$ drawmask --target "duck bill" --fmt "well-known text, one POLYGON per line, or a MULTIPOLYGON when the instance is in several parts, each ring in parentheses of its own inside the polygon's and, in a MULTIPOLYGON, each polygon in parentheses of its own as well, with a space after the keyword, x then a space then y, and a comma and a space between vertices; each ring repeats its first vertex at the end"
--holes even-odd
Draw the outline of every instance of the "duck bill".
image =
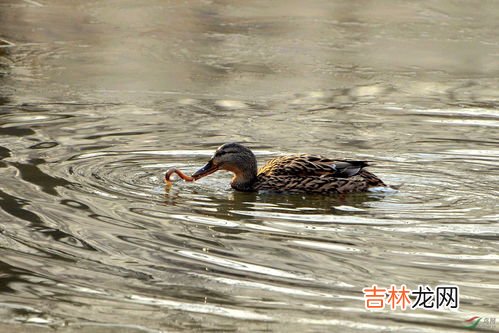
POLYGON ((218 166, 214 165, 212 161, 210 160, 207 164, 193 174, 192 173, 192 178, 195 180, 199 179, 213 173, 218 170, 218 166))

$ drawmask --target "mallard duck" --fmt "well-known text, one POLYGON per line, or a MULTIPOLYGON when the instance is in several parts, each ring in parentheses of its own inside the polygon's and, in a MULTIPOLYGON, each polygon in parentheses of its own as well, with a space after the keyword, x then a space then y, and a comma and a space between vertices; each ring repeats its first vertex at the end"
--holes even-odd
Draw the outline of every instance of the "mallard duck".
POLYGON ((251 192, 255 191, 274 192, 301 193, 335 194, 361 192, 365 192, 372 187, 386 187, 383 181, 365 169, 369 164, 365 161, 343 160, 330 159, 317 155, 300 154, 300 155, 280 156, 269 161, 258 171, 256 158, 252 151, 243 145, 236 143, 226 143, 218 148, 205 166, 195 172, 192 176, 188 176, 176 169, 167 170, 165 177, 168 182, 172 173, 177 173, 183 180, 194 181, 220 170, 231 171, 234 175, 231 182, 231 188, 240 191, 251 192))

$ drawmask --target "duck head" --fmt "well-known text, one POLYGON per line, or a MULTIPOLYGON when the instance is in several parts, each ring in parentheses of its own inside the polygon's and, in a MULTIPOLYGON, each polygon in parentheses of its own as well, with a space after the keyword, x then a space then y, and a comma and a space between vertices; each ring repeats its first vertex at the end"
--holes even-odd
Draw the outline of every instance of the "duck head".
POLYGON ((255 156, 249 148, 237 143, 226 143, 218 148, 210 160, 200 169, 195 172, 191 177, 195 180, 199 179, 220 170, 225 170, 233 173, 234 175, 231 184, 232 187, 238 190, 245 191, 249 190, 256 179, 257 171, 257 164, 255 156))

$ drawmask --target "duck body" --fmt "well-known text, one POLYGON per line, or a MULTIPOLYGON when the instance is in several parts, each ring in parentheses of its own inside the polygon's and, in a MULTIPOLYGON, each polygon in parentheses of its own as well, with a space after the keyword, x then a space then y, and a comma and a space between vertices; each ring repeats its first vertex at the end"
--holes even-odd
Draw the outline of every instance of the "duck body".
POLYGON ((258 169, 255 156, 249 149, 237 143, 227 143, 218 148, 213 156, 205 166, 194 173, 191 179, 196 180, 219 170, 231 171, 234 175, 230 186, 239 191, 252 192, 297 193, 335 194, 365 192, 374 187, 386 187, 383 181, 365 169, 369 163, 365 161, 343 160, 331 159, 316 155, 297 155, 281 156, 268 161, 262 168, 258 169))
POLYGON ((340 160, 335 160, 316 155, 296 155, 294 156, 284 156, 273 159, 260 169, 257 175, 257 179, 252 188, 258 191, 300 193, 337 194, 345 193, 366 192, 371 187, 387 186, 377 177, 363 168, 369 165, 364 161, 340 160))

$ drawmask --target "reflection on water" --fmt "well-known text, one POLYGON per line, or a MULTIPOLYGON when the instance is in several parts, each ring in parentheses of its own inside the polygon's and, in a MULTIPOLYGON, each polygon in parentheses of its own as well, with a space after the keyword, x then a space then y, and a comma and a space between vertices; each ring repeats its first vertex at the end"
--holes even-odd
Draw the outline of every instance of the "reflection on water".
POLYGON ((493 2, 472 3, 447 1, 435 3, 377 1, 372 3, 325 1, 304 4, 285 1, 232 3, 207 1, 194 3, 152 1, 141 5, 119 1, 6 1, 0 2, 0 222, 0 332, 74 330, 97 332, 222 331, 368 331, 456 331, 471 316, 498 317, 498 175, 499 77, 497 36, 499 5, 493 2), (253 148, 260 163, 280 154, 305 152, 374 161, 372 171, 388 183, 401 185, 400 191, 339 196, 278 195, 232 192, 229 174, 218 173, 194 183, 179 182, 169 189, 161 183, 165 169, 174 166, 191 173, 204 163, 218 145, 228 141, 240 141, 253 148), (375 283, 381 286, 405 284, 414 290, 419 285, 457 284, 461 289, 461 306, 459 312, 405 311, 373 313, 365 312, 362 289, 375 283))

